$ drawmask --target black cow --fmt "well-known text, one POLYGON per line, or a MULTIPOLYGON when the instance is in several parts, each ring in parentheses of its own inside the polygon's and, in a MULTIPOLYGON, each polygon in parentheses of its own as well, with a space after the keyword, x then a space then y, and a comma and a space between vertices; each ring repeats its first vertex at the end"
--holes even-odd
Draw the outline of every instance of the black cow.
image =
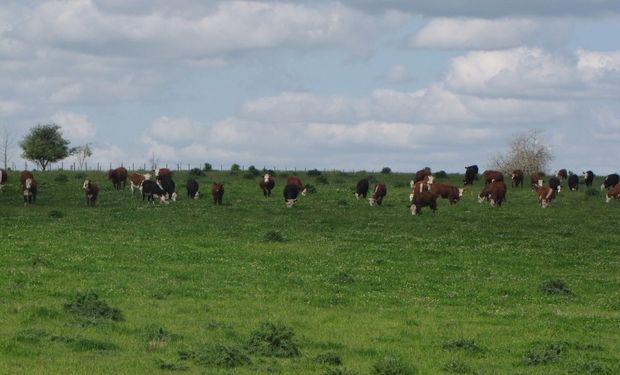
POLYGON ((355 195, 358 200, 361 196, 365 199, 366 199, 369 188, 369 181, 364 178, 359 181, 358 182, 356 186, 356 191, 355 195))
POLYGON ((476 165, 472 165, 464 168, 466 169, 464 181, 464 185, 473 185, 474 180, 477 179, 478 171, 478 166, 476 165))
POLYGON ((617 184, 620 182, 620 176, 616 173, 612 174, 609 174, 605 179, 602 185, 601 186, 601 190, 608 189, 608 190, 612 188, 617 184))
POLYGON ((177 195, 176 190, 176 186, 174 182, 171 177, 172 176, 166 175, 160 175, 160 179, 159 182, 160 186, 164 191, 166 194, 166 199, 173 200, 171 201, 176 201, 177 195))
POLYGON ((586 185, 588 187, 592 185, 595 176, 594 174, 591 170, 587 170, 589 171, 583 172, 584 181, 586 185))
POLYGON ((147 197, 149 202, 154 202, 154 197, 158 197, 162 203, 168 203, 166 200, 166 193, 162 187, 156 182, 151 180, 145 180, 142 185, 142 193, 143 201, 147 197))
POLYGON ((290 208, 294 206, 297 202, 297 198, 299 193, 299 189, 297 185, 291 184, 287 184, 284 189, 283 193, 284 197, 284 199, 288 208, 290 208))
POLYGON ((186 187, 189 200, 190 199, 198 199, 199 195, 199 185, 197 181, 191 178, 187 180, 186 187))
POLYGON ((568 177, 568 186, 571 191, 577 191, 579 187, 579 176, 571 173, 568 177))
POLYGON ((549 178, 549 187, 558 193, 560 192, 561 188, 561 182, 559 178, 555 176, 553 176, 549 178))

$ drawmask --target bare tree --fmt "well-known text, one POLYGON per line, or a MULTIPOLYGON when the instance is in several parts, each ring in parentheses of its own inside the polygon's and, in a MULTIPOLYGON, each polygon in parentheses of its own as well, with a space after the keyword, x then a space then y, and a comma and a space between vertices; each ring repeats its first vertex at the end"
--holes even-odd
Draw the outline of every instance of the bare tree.
POLYGON ((509 141, 509 149, 506 154, 498 154, 492 157, 490 162, 491 168, 509 173, 516 169, 522 170, 525 174, 529 174, 537 172, 547 172, 549 164, 553 159, 551 148, 544 138, 541 130, 534 129, 514 134, 509 141))
POLYGON ((153 151, 152 154, 149 160, 149 162, 151 170, 156 170, 157 168, 158 160, 155 155, 153 151))
POLYGON ((77 147, 75 148, 74 153, 76 156, 77 161, 79 166, 79 169, 82 170, 86 163, 86 161, 91 155, 92 157, 92 151, 90 147, 90 144, 85 144, 87 145, 77 147))
POLYGON ((12 133, 4 126, 1 133, 0 131, 0 157, 2 160, 5 170, 8 169, 9 164, 12 158, 11 152, 11 148, 13 144, 12 133))

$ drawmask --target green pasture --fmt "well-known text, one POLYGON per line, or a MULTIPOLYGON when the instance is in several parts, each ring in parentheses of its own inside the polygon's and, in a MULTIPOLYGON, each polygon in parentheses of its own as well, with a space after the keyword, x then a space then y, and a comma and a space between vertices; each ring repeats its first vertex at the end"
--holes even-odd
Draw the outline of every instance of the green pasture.
MULTIPOLYGON (((412 216, 408 208, 410 174, 373 174, 374 179, 387 183, 388 194, 380 208, 352 196, 356 181, 370 173, 323 173, 321 178, 296 173, 317 192, 300 198, 297 207, 287 210, 281 193, 287 172, 278 172, 273 197, 265 199, 258 186, 259 177, 211 171, 198 178, 204 197, 190 201, 185 194, 186 171, 174 173, 180 199, 172 204, 149 204, 128 190, 114 191, 102 172, 53 172, 34 172, 40 188, 36 204, 24 207, 15 172, 0 196, 0 374, 164 374, 169 373, 238 374, 620 374, 620 203, 605 203, 598 178, 592 190, 564 191, 550 208, 540 209, 531 190, 508 187, 507 203, 495 208, 476 202, 481 182, 468 189, 455 207, 440 199, 436 216, 424 208, 421 216, 412 216), (81 186, 86 175, 101 186, 96 208, 87 208, 81 186), (225 182, 224 205, 214 206, 209 196, 212 181, 225 182)), ((438 181, 460 184, 463 176, 451 175, 438 181)))

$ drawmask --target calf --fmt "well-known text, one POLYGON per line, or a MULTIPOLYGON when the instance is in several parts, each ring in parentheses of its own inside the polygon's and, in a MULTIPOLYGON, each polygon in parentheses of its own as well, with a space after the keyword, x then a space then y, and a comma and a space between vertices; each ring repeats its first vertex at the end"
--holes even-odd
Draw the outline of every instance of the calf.
POLYGON ((381 205, 383 200, 387 193, 387 189, 385 184, 383 183, 379 183, 375 184, 372 196, 368 199, 371 206, 380 205, 381 205))
POLYGON ((594 174, 591 170, 587 170, 589 171, 583 172, 584 181, 587 187, 591 186, 593 182, 595 176, 594 174))
POLYGON ((283 193, 284 197, 284 199, 288 208, 295 206, 299 192, 298 186, 296 185, 291 184, 287 184, 284 189, 283 193))
POLYGON ((416 215, 420 213, 422 207, 429 207, 434 215, 437 208, 436 200, 438 196, 431 191, 424 191, 416 194, 413 198, 411 202, 410 210, 412 215, 416 215))
POLYGON ((24 182, 22 184, 22 189, 24 201, 24 205, 27 205, 29 203, 33 203, 36 201, 37 189, 38 184, 37 183, 33 178, 26 178, 24 182))
POLYGON ((517 187, 521 186, 521 188, 523 187, 524 175, 523 171, 519 169, 517 169, 512 171, 511 176, 512 184, 511 182, 512 187, 517 187))
POLYGON ((556 198, 556 191, 552 188, 551 187, 539 186, 536 191, 539 204, 542 208, 544 208, 548 207, 551 202, 556 198))
POLYGON ((483 174, 484 179, 485 181, 485 185, 487 185, 495 181, 502 181, 504 180, 503 173, 499 171, 493 170, 486 170, 483 174))
POLYGON ((571 173, 568 177, 568 186, 571 191, 574 191, 578 190, 579 184, 579 179, 578 175, 574 174, 571 173))
POLYGON ((199 185, 197 181, 195 179, 189 178, 187 181, 186 185, 187 193, 189 199, 198 199, 199 197, 199 185))
POLYGON ((455 204, 459 201, 460 197, 462 197, 464 190, 463 188, 457 188, 456 186, 445 184, 436 183, 431 185, 431 192, 438 197, 440 196, 445 199, 448 199, 450 205, 455 204))
POLYGON ((299 192, 304 196, 306 195, 307 191, 302 181, 299 177, 295 176, 289 176, 286 181, 286 185, 292 185, 297 186, 299 192))
POLYGON ((2 191, 6 183, 7 179, 7 174, 5 170, 4 169, 0 169, 0 191, 2 191))
POLYGON ((561 190, 561 183, 559 178, 554 176, 549 178, 549 187, 557 192, 558 194, 561 190))
POLYGON ((472 165, 464 168, 466 169, 464 181, 464 185, 473 185, 474 180, 477 179, 478 171, 478 166, 476 165, 472 165))
POLYGON ((143 174, 134 173, 129 176, 130 186, 132 194, 133 196, 134 192, 134 188, 135 189, 141 190, 143 182, 150 179, 152 175, 148 174, 142 175, 143 174))
POLYGON ((86 202, 87 206, 91 206, 93 207, 95 206, 99 190, 97 184, 92 181, 87 179, 83 182, 83 186, 82 187, 85 192, 86 202))
POLYGON ((166 193, 162 187, 156 182, 151 180, 145 180, 142 185, 142 190, 141 188, 143 200, 147 197, 149 202, 154 203, 154 198, 159 198, 162 203, 168 203, 166 200, 166 193))
POLYGON ((123 167, 119 167, 113 170, 111 168, 108 172, 107 177, 113 182, 113 187, 117 190, 123 189, 125 188, 128 175, 127 169, 123 167))
POLYGON ((620 197, 620 184, 616 184, 607 194, 606 198, 606 202, 608 203, 613 199, 619 199, 620 197))
POLYGON ((264 197, 270 197, 271 195, 271 191, 275 186, 275 181, 273 177, 268 173, 267 172, 259 182, 259 185, 262 190, 264 194, 264 197))
POLYGON ((214 182, 212 186, 212 194, 214 202, 214 204, 218 204, 220 205, 222 204, 222 200, 224 193, 224 187, 223 183, 220 183, 214 182))
POLYGON ((483 188, 479 195, 479 204, 487 200, 490 202, 491 206, 495 206, 497 204, 499 207, 506 199, 506 184, 502 181, 494 181, 483 188))
POLYGON ((177 195, 175 182, 172 179, 170 175, 165 175, 161 176, 160 174, 160 179, 157 183, 162 189, 165 193, 167 199, 174 201, 176 201, 177 195))
POLYGON ((359 198, 362 197, 366 199, 369 188, 369 182, 367 179, 363 178, 363 179, 359 180, 356 186, 356 190, 355 195, 357 199, 361 199, 359 198))
POLYGON ((601 186, 601 190, 607 189, 608 190, 612 188, 617 185, 620 181, 620 176, 616 173, 612 174, 609 174, 605 179, 602 185, 601 186))

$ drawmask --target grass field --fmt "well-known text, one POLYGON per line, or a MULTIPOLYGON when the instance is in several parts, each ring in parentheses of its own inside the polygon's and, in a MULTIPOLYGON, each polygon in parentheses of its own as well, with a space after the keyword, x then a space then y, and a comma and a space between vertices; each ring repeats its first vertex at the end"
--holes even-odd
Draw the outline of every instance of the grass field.
MULTIPOLYGON (((265 199, 258 187, 258 177, 251 179, 218 171, 199 178, 204 193, 214 180, 225 181, 224 205, 215 207, 209 197, 191 201, 184 196, 186 172, 174 174, 182 199, 169 205, 147 204, 127 190, 114 192, 102 172, 88 174, 103 187, 96 208, 87 208, 81 188, 83 174, 68 172, 39 172, 40 190, 36 204, 24 208, 14 174, 0 199, 0 374, 100 374, 189 373, 222 374, 284 373, 288 374, 620 374, 620 207, 617 201, 606 205, 601 191, 562 192, 557 202, 548 209, 540 209, 531 190, 509 188, 506 202, 501 208, 478 204, 479 180, 455 207, 440 199, 437 216, 424 209, 422 216, 412 217, 408 208, 410 174, 373 175, 389 187, 382 207, 371 207, 351 194, 357 180, 369 174, 325 173, 327 184, 299 172, 318 192, 300 198, 297 208, 287 209, 281 194, 286 173, 278 173, 273 198, 265 199)), ((461 176, 450 176, 442 181, 460 184, 461 176)))

